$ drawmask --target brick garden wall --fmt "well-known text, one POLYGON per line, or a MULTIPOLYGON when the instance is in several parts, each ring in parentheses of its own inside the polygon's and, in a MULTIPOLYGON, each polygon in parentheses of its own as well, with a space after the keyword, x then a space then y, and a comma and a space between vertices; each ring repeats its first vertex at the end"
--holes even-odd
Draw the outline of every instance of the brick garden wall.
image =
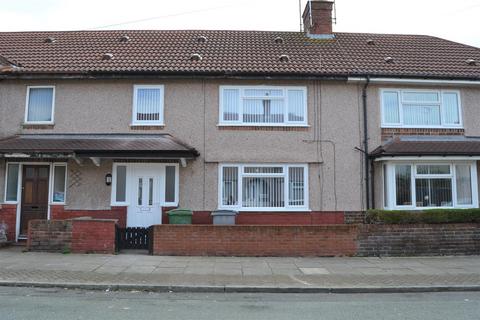
POLYGON ((360 225, 358 228, 358 250, 357 255, 362 256, 407 256, 430 255, 476 255, 480 254, 480 224, 424 224, 422 225, 360 225))
MULTIPOLYGON (((337 211, 338 212, 329 212, 326 211, 322 212, 241 212, 237 217, 236 224, 241 225, 308 225, 331 224, 341 224, 345 223, 346 217, 346 213, 337 211)), ((193 211, 192 222, 194 224, 213 224, 213 220, 211 216, 211 211, 193 211)), ((169 221, 167 212, 175 208, 165 207, 163 210, 162 224, 169 224, 169 221)))
POLYGON ((120 227, 126 227, 127 211, 127 207, 113 207, 109 210, 73 210, 67 209, 62 205, 51 205, 50 214, 50 218, 53 220, 61 220, 79 218, 88 216, 97 219, 113 219, 117 220, 120 227))
POLYGON ((111 254, 115 253, 115 230, 116 220, 106 219, 73 219, 69 220, 33 220, 29 222, 27 249, 33 251, 63 252, 70 251, 74 253, 104 253, 111 254))
POLYGON ((96 219, 92 220, 84 219, 74 219, 72 229, 72 252, 77 253, 96 253, 115 254, 115 232, 116 220, 104 219, 96 219))
POLYGON ((72 234, 72 220, 33 220, 29 222, 27 245, 27 249, 34 251, 63 252, 68 252, 71 250, 72 234))
POLYGON ((0 204, 0 224, 4 222, 7 226, 7 237, 8 241, 15 241, 16 225, 16 215, 17 205, 13 204, 0 204))
POLYGON ((245 225, 227 226, 199 225, 159 225, 154 227, 153 238, 153 255, 200 255, 223 256, 350 256, 356 254, 356 244, 357 226, 353 225, 292 226, 249 226, 245 225))

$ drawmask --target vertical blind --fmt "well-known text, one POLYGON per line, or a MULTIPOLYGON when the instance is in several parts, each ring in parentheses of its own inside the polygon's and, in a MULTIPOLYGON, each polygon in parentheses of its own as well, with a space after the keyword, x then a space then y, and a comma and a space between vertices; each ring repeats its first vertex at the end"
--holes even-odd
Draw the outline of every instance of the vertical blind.
POLYGON ((162 104, 162 89, 158 88, 136 88, 136 121, 141 122, 161 122, 162 104))
POLYGON ((471 173, 471 169, 470 165, 456 165, 456 179, 457 201, 458 205, 469 205, 473 204, 472 192, 471 173))
POLYGON ((383 123, 386 125, 426 126, 458 126, 461 124, 460 115, 460 107, 458 99, 458 93, 447 91, 443 92, 437 91, 417 91, 388 90, 382 92, 382 103, 383 123))
POLYGON ((306 119, 306 110, 305 91, 302 89, 265 89, 223 88, 221 105, 222 115, 222 121, 226 123, 230 122, 250 124, 270 124, 293 123, 305 123, 306 119))
POLYGON ((304 207, 306 203, 305 167, 286 166, 284 171, 284 166, 223 166, 221 172, 221 206, 235 206, 247 208, 283 208, 288 206, 295 207, 304 207), (241 190, 241 202, 238 195, 241 190))
POLYGON ((6 197, 5 201, 17 201, 18 181, 19 169, 19 165, 17 164, 8 164, 7 167, 7 174, 6 197))
POLYGON ((397 206, 406 206, 412 204, 411 195, 411 165, 396 165, 395 168, 395 176, 396 198, 396 202, 397 206))
POLYGON ((53 95, 53 88, 29 88, 27 119, 28 122, 48 122, 52 121, 53 95))

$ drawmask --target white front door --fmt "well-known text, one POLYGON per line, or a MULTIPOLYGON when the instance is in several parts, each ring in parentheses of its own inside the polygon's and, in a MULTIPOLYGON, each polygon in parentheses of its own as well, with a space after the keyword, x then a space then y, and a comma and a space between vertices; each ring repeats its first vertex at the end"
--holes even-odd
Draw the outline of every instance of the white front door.
POLYGON ((153 168, 133 168, 130 183, 130 204, 128 208, 127 219, 127 227, 147 227, 162 223, 161 192, 160 185, 163 180, 162 172, 153 168))

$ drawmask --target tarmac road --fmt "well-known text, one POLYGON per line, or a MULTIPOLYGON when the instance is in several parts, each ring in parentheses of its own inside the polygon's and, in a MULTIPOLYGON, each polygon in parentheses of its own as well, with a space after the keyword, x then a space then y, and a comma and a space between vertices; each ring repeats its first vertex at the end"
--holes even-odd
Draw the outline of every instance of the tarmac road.
POLYGON ((37 320, 78 319, 114 319, 118 320, 129 319, 178 319, 276 319, 337 319, 341 320, 356 319, 400 319, 443 320, 480 319, 480 292, 385 294, 279 294, 199 293, 172 293, 119 292, 91 291, 56 289, 0 287, 0 320, 33 319, 37 320))

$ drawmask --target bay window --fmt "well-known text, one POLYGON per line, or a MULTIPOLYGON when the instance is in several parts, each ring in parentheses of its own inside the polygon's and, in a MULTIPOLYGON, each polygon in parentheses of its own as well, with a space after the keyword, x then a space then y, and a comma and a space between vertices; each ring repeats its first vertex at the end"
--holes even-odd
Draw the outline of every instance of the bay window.
POLYGON ((231 208, 241 210, 251 211, 260 210, 305 210, 308 206, 307 193, 308 195, 307 169, 306 165, 225 165, 220 166, 219 205, 220 208, 231 208))
POLYGON ((381 91, 382 111, 382 127, 430 128, 454 128, 462 127, 460 99, 459 91, 439 90, 407 90, 385 89, 381 91))
POLYGON ((476 167, 475 162, 431 163, 399 163, 387 163, 384 167, 384 189, 385 207, 392 209, 409 209, 478 207, 476 167))
POLYGON ((261 125, 265 126, 286 125, 307 125, 306 87, 273 87, 255 86, 251 87, 239 86, 222 86, 220 89, 220 117, 219 121, 221 125, 261 125))

